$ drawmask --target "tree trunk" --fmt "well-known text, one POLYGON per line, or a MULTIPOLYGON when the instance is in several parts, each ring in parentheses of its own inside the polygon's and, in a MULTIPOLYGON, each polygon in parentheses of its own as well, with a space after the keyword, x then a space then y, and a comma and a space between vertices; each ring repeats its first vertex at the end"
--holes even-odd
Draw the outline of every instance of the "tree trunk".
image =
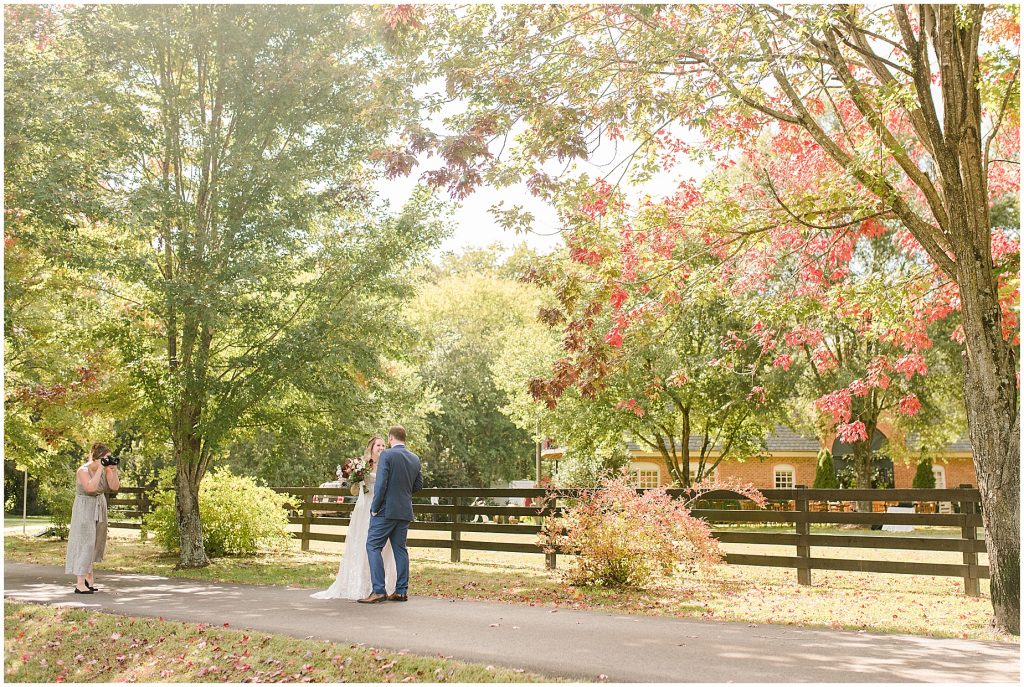
MULTIPOLYGON (((672 448, 673 460, 672 472, 678 488, 687 489, 691 487, 690 471, 689 467, 690 461, 689 442, 691 433, 689 407, 680 407, 681 426, 680 431, 680 449, 677 454, 673 444, 672 448)), ((674 443, 674 438, 669 436, 668 441, 674 443)))
MULTIPOLYGON (((852 446, 854 467, 856 478, 856 489, 871 489, 872 465, 872 435, 869 435, 868 441, 859 441, 852 446)), ((857 501, 857 512, 871 512, 872 508, 872 501, 857 501)))
POLYGON ((943 92, 946 102, 947 131, 960 133, 949 137, 948 144, 936 158, 952 170, 942 178, 946 182, 962 317, 966 348, 964 386, 969 428, 982 503, 989 563, 994 622, 997 628, 1019 635, 1020 597, 1020 501, 1019 383, 1017 379, 1017 347, 1004 340, 998 290, 991 249, 987 167, 982 148, 981 113, 978 78, 980 72, 976 52, 968 51, 970 62, 961 67, 955 61, 965 46, 975 46, 980 27, 980 13, 971 27, 961 28, 953 8, 943 7, 941 58, 952 56, 950 70, 943 63, 943 92), (957 110, 948 109, 955 102, 957 110), (957 122, 956 114, 964 116, 957 122))
POLYGON ((199 513, 198 480, 191 479, 188 470, 179 468, 176 474, 175 484, 176 490, 176 505, 179 533, 180 558, 177 569, 206 567, 210 562, 206 554, 203 539, 201 522, 199 513))
POLYGON ((175 451, 176 473, 175 477, 177 518, 179 530, 179 542, 180 556, 177 568, 198 568, 210 565, 205 551, 199 507, 199 487, 204 472, 201 440, 196 431, 200 414, 195 405, 186 401, 176 409, 173 437, 175 451))
POLYGON ((1020 629, 1020 450, 1018 392, 1016 379, 1015 348, 1003 339, 999 306, 990 270, 985 268, 985 256, 974 254, 974 260, 960 258, 958 271, 967 354, 965 362, 965 397, 975 467, 982 499, 982 511, 989 562, 991 593, 996 628, 1019 635, 1020 629))

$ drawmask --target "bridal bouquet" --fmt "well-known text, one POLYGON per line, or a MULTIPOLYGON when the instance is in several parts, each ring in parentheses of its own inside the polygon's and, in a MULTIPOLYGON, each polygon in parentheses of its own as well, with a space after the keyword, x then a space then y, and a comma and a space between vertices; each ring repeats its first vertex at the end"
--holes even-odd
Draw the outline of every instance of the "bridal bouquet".
POLYGON ((368 489, 365 483, 366 476, 372 466, 371 462, 367 461, 361 456, 347 460, 342 469, 342 476, 348 480, 353 486, 358 483, 361 487, 363 493, 368 493, 368 489))

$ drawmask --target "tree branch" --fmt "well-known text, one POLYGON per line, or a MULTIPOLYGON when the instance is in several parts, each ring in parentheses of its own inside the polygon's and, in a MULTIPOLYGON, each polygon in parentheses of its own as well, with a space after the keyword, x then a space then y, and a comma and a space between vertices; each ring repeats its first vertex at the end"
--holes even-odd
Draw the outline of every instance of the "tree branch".
POLYGON ((983 156, 985 176, 987 179, 990 163, 996 160, 990 160, 990 148, 1000 129, 1005 115, 1013 88, 1019 77, 1020 67, 1019 62, 1016 66, 1001 103, 999 111, 992 129, 986 138, 984 145, 984 158, 983 156))

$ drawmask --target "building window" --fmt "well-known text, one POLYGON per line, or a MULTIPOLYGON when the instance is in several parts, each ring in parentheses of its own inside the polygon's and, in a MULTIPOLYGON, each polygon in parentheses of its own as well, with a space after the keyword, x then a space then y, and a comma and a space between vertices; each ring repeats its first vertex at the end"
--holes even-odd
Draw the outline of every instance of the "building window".
POLYGON ((656 488, 660 486, 660 478, 661 474, 658 466, 650 463, 634 463, 631 467, 632 484, 637 488, 656 488))
POLYGON ((789 489, 794 488, 795 482, 795 471, 793 467, 789 465, 778 465, 774 467, 774 487, 777 489, 789 489))

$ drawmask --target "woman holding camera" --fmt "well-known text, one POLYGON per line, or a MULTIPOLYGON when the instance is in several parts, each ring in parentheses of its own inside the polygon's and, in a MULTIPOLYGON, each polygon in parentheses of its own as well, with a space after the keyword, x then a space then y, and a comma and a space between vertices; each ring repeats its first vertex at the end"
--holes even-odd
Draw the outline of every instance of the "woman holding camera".
POLYGON ((74 594, 91 594, 95 592, 93 563, 102 561, 104 555, 107 535, 107 493, 116 493, 120 487, 116 457, 111 459, 111 452, 104 444, 97 443, 92 446, 89 461, 78 469, 76 475, 76 493, 69 530, 65 572, 77 576, 74 594))

